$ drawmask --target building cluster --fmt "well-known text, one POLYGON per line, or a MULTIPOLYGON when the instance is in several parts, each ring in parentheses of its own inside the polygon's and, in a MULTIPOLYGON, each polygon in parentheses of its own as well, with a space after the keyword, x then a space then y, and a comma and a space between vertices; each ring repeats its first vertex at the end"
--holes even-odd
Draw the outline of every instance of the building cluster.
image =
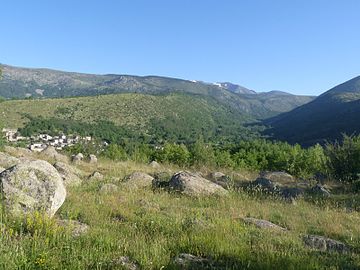
POLYGON ((68 146, 72 146, 82 141, 88 142, 93 140, 90 136, 83 137, 76 135, 65 135, 61 134, 56 136, 52 136, 48 134, 40 134, 36 136, 27 137, 21 136, 17 130, 13 129, 3 129, 2 131, 5 137, 8 142, 15 142, 24 141, 29 142, 28 148, 33 151, 40 152, 49 146, 54 146, 57 150, 61 150, 68 146))

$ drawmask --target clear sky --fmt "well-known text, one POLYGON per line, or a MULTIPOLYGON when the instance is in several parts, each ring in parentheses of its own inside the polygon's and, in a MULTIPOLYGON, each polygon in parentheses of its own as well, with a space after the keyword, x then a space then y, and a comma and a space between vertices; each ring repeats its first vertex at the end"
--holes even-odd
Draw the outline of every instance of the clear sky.
POLYGON ((282 90, 298 94, 318 94, 334 86, 360 74, 360 0, 143 0, 71 0, 9 0, 0 2, 0 63, 28 67, 45 67, 62 70, 104 74, 108 73, 142 75, 159 75, 212 82, 219 81, 230 81, 258 91, 282 90))

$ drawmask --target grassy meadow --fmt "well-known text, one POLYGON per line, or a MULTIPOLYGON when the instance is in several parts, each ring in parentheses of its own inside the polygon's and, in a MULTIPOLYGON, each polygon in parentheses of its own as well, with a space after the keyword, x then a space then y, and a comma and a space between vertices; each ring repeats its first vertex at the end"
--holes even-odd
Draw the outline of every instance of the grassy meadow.
MULTIPOLYGON (((213 263, 206 268, 208 269, 360 269, 360 214, 329 202, 300 199, 294 205, 273 197, 253 195, 241 190, 231 190, 230 195, 226 197, 204 197, 194 198, 170 193, 164 190, 136 189, 129 186, 122 180, 135 170, 153 174, 159 171, 147 165, 130 162, 118 162, 102 160, 95 165, 84 162, 77 167, 90 175, 95 169, 105 175, 105 179, 97 181, 85 181, 80 187, 68 188, 68 195, 64 204, 52 220, 44 218, 39 214, 21 219, 12 219, 2 215, 2 228, 3 232, 0 236, 0 269, 123 269, 115 263, 118 257, 127 256, 138 264, 141 269, 181 269, 173 263, 173 258, 181 253, 188 253, 209 259, 213 263), (303 234, 312 234, 323 235, 343 242, 350 246, 352 251, 344 254, 321 252, 305 248, 302 239, 303 234), (73 237, 70 232, 56 225, 55 219, 68 219, 77 220, 90 226, 89 232, 78 237, 73 237), (242 217, 252 217, 265 219, 289 229, 283 232, 261 229, 243 222, 242 217), (112 183, 119 186, 119 190, 105 194, 98 191, 104 183, 112 183)), ((173 166, 162 165, 161 170, 170 174, 180 169, 173 166)), ((206 168, 201 168, 202 173, 207 173, 206 168)))

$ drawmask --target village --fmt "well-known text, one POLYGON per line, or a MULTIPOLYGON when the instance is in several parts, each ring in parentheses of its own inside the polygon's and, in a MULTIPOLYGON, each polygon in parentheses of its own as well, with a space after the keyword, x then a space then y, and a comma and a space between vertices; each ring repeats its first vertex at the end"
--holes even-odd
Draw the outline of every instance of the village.
POLYGON ((44 150, 49 146, 53 146, 58 150, 62 150, 66 147, 72 146, 78 143, 83 142, 88 142, 92 141, 92 136, 87 136, 83 137, 76 135, 67 135, 61 134, 54 136, 47 134, 40 134, 36 136, 27 137, 21 136, 17 129, 5 128, 2 131, 8 143, 12 143, 23 142, 27 143, 27 147, 32 151, 36 152, 40 152, 44 150))

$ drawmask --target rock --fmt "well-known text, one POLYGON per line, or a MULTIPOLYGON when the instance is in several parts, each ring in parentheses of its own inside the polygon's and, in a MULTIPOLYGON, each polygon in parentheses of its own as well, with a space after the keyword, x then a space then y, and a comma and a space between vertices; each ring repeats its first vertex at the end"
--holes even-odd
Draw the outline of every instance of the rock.
POLYGON ((132 187, 139 188, 143 188, 152 187, 154 178, 151 176, 145 173, 139 172, 134 172, 127 178, 126 183, 132 187))
POLYGON ((0 173, 6 170, 5 168, 1 167, 0 168, 0 173))
POLYGON ((310 192, 317 195, 327 197, 331 196, 331 194, 329 190, 328 190, 323 186, 321 184, 317 184, 317 185, 312 188, 311 188, 310 192))
POLYGON ((193 254, 180 253, 174 260, 174 264, 180 268, 178 269, 202 269, 206 267, 210 267, 211 265, 209 259, 204 258, 192 255, 193 254))
POLYGON ((2 153, 0 151, 0 166, 5 168, 6 169, 16 165, 20 163, 20 161, 19 159, 9 155, 10 154, 2 153))
POLYGON ((278 189, 278 185, 272 181, 268 179, 264 178, 257 178, 256 180, 252 182, 252 186, 254 186, 267 191, 273 192, 277 190, 278 189))
POLYGON ((96 171, 92 173, 88 178, 88 180, 92 181, 97 180, 103 180, 104 178, 104 174, 103 176, 100 172, 96 171))
POLYGON ((4 151, 13 156, 20 157, 30 157, 34 154, 33 153, 30 149, 18 147, 6 146, 4 147, 4 151))
POLYGON ((26 213, 30 213, 34 211, 44 211, 48 216, 52 217, 64 202, 66 197, 66 191, 61 176, 53 166, 45 161, 38 160, 34 161, 28 161, 17 165, 8 169, 0 174, 1 189, 4 204, 7 210, 14 215, 20 215, 26 213))
POLYGON ((59 226, 63 227, 68 230, 70 230, 73 237, 78 237, 88 232, 89 228, 90 228, 88 225, 75 220, 58 220, 57 222, 59 226))
POLYGON ((260 176, 260 178, 271 180, 273 182, 279 183, 283 183, 294 182, 294 177, 289 174, 285 172, 263 172, 260 176))
POLYGON ((269 229, 281 231, 286 231, 287 229, 275 224, 270 222, 266 220, 257 219, 253 218, 243 218, 243 221, 248 224, 252 224, 259 228, 265 229, 269 229))
POLYGON ((67 162, 68 160, 67 156, 61 154, 56 151, 55 147, 51 146, 49 146, 41 152, 41 155, 48 158, 58 161, 63 162, 67 162))
POLYGON ((135 262, 130 259, 130 258, 126 256, 122 256, 117 259, 113 260, 111 264, 113 266, 119 266, 122 268, 120 269, 132 270, 136 270, 140 269, 139 265, 135 262))
POLYGON ((105 184, 101 187, 100 192, 100 193, 105 194, 113 193, 118 191, 119 189, 119 187, 113 184, 105 184))
POLYGON ((63 180, 65 186, 77 186, 81 184, 83 182, 82 181, 79 177, 81 174, 81 172, 75 168, 65 163, 61 162, 56 162, 54 165, 54 166, 57 170, 61 176, 63 180))
POLYGON ((158 162, 154 161, 153 161, 151 162, 150 162, 149 166, 155 169, 157 169, 161 168, 161 166, 158 162))
POLYGON ((207 195, 218 195, 222 196, 227 194, 229 192, 220 186, 196 174, 185 171, 181 171, 173 175, 169 183, 169 187, 174 190, 190 196, 207 195))
POLYGON ((303 238, 304 243, 307 247, 321 251, 327 251, 343 253, 349 251, 349 247, 347 247, 344 243, 328 238, 322 236, 312 235, 305 235, 303 238))
POLYGON ((211 179, 216 180, 222 179, 223 178, 227 176, 223 173, 221 172, 214 172, 210 174, 211 179))
POLYGON ((304 192, 304 189, 296 187, 285 187, 280 190, 280 193, 281 197, 285 199, 285 200, 292 201, 299 198, 299 197, 303 196, 304 192))
POLYGON ((94 155, 92 154, 88 157, 90 158, 89 162, 93 164, 97 163, 98 161, 97 157, 94 155))
POLYGON ((72 156, 72 162, 76 164, 80 163, 84 158, 84 155, 82 153, 78 153, 77 155, 72 156))

